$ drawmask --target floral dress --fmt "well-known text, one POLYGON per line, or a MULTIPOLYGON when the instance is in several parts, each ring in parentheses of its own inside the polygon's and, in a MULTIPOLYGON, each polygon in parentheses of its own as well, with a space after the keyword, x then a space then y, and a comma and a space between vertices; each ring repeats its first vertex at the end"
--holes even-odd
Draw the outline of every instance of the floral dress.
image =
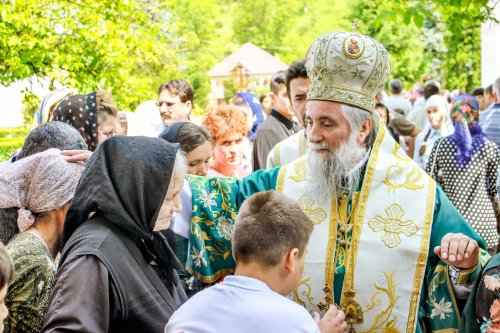
POLYGON ((460 333, 478 332, 485 333, 500 333, 500 254, 495 254, 488 262, 482 270, 481 275, 472 289, 466 305, 463 312, 460 333))
POLYGON ((479 284, 476 296, 476 300, 482 300, 476 303, 476 313, 480 326, 481 333, 493 333, 500 332, 500 267, 496 266, 485 273, 479 284))

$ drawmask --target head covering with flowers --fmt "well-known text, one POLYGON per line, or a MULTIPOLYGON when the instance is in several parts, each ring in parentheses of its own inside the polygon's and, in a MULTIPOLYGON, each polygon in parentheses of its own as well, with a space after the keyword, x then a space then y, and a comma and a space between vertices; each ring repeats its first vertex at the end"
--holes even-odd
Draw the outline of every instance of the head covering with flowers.
POLYGON ((479 119, 479 105, 477 99, 471 95, 467 94, 462 94, 454 99, 451 114, 452 120, 456 131, 450 137, 450 141, 453 142, 457 149, 456 160, 457 167, 466 167, 471 160, 474 153, 482 148, 486 140, 486 139, 478 123, 479 119))

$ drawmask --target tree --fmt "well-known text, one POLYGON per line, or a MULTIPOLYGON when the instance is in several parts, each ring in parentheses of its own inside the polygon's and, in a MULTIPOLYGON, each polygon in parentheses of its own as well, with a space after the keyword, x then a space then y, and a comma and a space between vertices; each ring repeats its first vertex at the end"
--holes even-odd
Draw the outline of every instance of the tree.
POLYGON ((358 31, 371 37, 382 43, 388 51, 390 55, 391 71, 391 76, 402 80, 406 85, 411 84, 419 80, 421 75, 426 71, 428 64, 424 59, 425 47, 424 36, 420 30, 414 26, 403 24, 402 18, 389 18, 387 14, 392 2, 380 0, 366 2, 359 2, 354 6, 350 16, 353 22, 359 18, 359 26, 358 31), (364 13, 360 17, 359 13, 364 13))
POLYGON ((237 2, 232 15, 234 19, 233 23, 234 39, 240 44, 251 42, 271 53, 275 53, 283 47, 283 40, 296 16, 301 7, 301 0, 295 0, 281 1, 273 0, 241 0, 237 2))
POLYGON ((62 0, 40 1, 31 0, 3 2, 0 6, 0 83, 4 85, 33 76, 50 79, 52 89, 56 81, 63 85, 76 88, 84 94, 99 89, 105 89, 111 91, 120 106, 125 109, 133 110, 141 101, 155 97, 154 79, 160 74, 176 72, 178 45, 173 37, 173 29, 175 25, 169 11, 173 4, 169 1, 142 1, 88 0, 62 0))
POLYGON ((444 41, 447 51, 442 63, 443 79, 446 87, 459 88, 468 91, 480 84, 480 29, 481 23, 490 20, 494 20, 493 15, 494 6, 498 4, 498 0, 490 5, 488 0, 417 0, 413 1, 397 0, 384 8, 384 15, 392 19, 403 17, 404 23, 408 25, 413 24, 418 27, 422 27, 425 19, 432 20, 437 13, 442 20, 437 22, 445 25, 446 29, 444 41))

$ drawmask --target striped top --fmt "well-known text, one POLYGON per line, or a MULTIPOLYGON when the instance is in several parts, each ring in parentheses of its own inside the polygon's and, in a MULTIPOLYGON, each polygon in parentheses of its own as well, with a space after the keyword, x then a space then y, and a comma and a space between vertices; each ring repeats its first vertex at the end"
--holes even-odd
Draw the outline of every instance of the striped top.
POLYGON ((491 106, 480 114, 479 124, 484 133, 490 140, 494 142, 500 147, 500 103, 496 103, 491 106))

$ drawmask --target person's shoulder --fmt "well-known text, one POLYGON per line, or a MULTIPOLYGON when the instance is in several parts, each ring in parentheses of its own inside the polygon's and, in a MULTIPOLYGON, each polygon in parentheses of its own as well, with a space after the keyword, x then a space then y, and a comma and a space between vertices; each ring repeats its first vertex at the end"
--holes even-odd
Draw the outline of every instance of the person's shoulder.
POLYGON ((182 323, 190 318, 197 318, 197 321, 200 322, 211 317, 206 308, 211 308, 211 310, 217 309, 223 300, 221 296, 220 286, 216 285, 199 292, 190 298, 175 311, 169 322, 174 328, 177 327, 177 323, 182 323), (211 303, 214 306, 210 306, 211 303))
POLYGON ((47 258, 49 254, 47 248, 39 238, 33 234, 27 232, 23 232, 15 235, 9 242, 6 246, 14 261, 19 260, 23 261, 24 265, 36 265, 40 264, 44 265, 46 262, 46 260, 40 260, 47 258))
MULTIPOLYGON (((278 294, 274 294, 272 298, 269 299, 269 302, 264 303, 267 304, 272 305, 273 313, 273 318, 281 318, 283 324, 291 330, 289 331, 298 331, 302 332, 301 328, 309 327, 312 329, 317 328, 317 325, 314 320, 310 314, 305 308, 301 306, 289 299, 285 297, 278 294)), ((268 311, 264 306, 261 310, 268 311)))

